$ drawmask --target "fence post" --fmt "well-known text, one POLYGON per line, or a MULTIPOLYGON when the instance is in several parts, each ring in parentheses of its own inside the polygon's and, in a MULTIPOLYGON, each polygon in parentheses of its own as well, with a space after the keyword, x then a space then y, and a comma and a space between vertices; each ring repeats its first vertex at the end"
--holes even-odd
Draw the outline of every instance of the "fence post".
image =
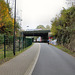
POLYGON ((27 46, 26 37, 25 40, 25 49, 27 46))
POLYGON ((4 34, 4 58, 6 58, 6 43, 5 45, 6 36, 4 34))
POLYGON ((23 50, 24 48, 24 36, 23 38, 23 50))
POLYGON ((19 52, 20 50, 20 36, 19 38, 19 52))
POLYGON ((24 38, 24 49, 25 47, 25 36, 24 38))
POLYGON ((24 38, 24 49, 25 47, 25 36, 24 38))

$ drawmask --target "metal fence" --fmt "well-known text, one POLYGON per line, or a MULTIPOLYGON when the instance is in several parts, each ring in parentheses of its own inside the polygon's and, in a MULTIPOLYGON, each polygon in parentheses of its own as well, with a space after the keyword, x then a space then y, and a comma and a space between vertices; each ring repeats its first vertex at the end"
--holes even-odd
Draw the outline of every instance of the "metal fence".
MULTIPOLYGON (((13 56, 13 36, 8 36, 2 35, 4 36, 0 36, 0 59, 4 58, 10 56, 8 57, 13 56)), ((20 37, 16 37, 15 40, 15 53, 20 51, 25 48, 31 45, 32 43, 32 38, 28 38, 20 37)))

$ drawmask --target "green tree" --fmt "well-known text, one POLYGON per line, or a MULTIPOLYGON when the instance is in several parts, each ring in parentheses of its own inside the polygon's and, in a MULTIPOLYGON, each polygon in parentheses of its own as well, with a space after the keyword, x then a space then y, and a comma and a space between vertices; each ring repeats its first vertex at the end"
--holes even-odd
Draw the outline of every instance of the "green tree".
POLYGON ((45 30, 45 27, 43 25, 39 25, 39 27, 38 25, 36 29, 40 29, 45 30))
POLYGON ((50 26, 48 25, 46 25, 46 29, 49 30, 50 30, 50 26))
POLYGON ((55 34, 57 37, 58 43, 60 44, 64 44, 62 45, 70 43, 71 39, 71 36, 74 35, 75 35, 74 33, 75 31, 75 7, 70 7, 72 8, 64 9, 61 11, 61 15, 60 16, 55 18, 52 22, 52 26, 51 30, 54 36, 55 34))

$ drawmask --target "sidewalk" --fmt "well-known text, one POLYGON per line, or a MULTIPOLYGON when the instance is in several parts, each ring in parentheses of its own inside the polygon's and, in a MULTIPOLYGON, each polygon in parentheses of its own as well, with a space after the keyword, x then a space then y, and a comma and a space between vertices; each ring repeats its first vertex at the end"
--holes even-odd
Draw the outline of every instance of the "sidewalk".
POLYGON ((34 44, 33 46, 24 52, 14 58, 7 62, 1 65, 0 66, 0 75, 31 75, 32 72, 37 61, 40 51, 40 45, 38 44, 34 44))

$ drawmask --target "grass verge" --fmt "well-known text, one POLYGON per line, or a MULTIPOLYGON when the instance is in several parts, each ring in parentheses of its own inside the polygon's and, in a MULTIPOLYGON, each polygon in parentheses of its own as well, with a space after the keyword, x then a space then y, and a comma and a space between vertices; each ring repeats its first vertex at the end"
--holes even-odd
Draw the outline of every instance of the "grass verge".
POLYGON ((15 56, 13 55, 13 51, 6 52, 7 56, 6 54, 6 58, 5 59, 3 55, 4 54, 0 55, 0 65, 6 62, 7 61, 8 61, 21 53, 25 51, 30 48, 33 44, 29 46, 29 47, 22 49, 19 51, 14 52, 17 54, 15 56))
POLYGON ((56 47, 61 50, 75 57, 75 52, 72 51, 68 49, 63 46, 59 45, 52 45, 51 43, 51 45, 56 47))

